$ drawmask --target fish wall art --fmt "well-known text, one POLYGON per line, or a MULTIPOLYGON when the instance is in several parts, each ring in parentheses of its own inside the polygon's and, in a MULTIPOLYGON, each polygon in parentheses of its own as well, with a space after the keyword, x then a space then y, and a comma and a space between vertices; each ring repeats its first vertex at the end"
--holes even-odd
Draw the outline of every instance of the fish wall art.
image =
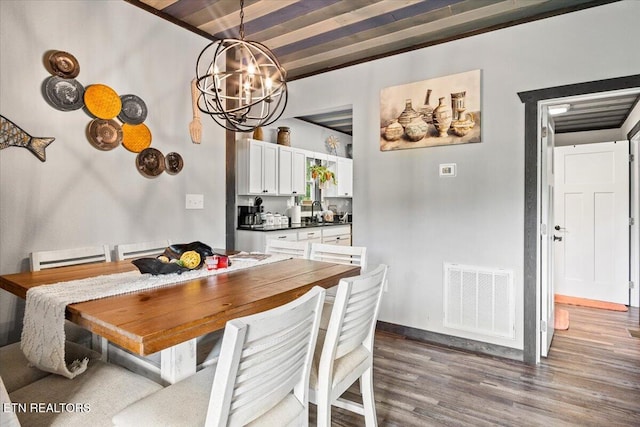
POLYGON ((52 137, 34 137, 28 134, 22 129, 4 116, 0 115, 0 150, 9 147, 24 147, 30 151, 44 163, 46 160, 45 148, 49 145, 56 139, 52 137))

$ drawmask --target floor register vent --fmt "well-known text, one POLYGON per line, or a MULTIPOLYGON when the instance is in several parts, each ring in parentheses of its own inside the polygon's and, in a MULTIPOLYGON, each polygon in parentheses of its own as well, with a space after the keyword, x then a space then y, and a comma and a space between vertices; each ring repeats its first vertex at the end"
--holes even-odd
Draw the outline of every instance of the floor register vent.
POLYGON ((445 263, 444 268, 444 327, 481 334, 485 336, 490 336, 515 339, 515 296, 513 278, 513 271, 509 270, 445 263))

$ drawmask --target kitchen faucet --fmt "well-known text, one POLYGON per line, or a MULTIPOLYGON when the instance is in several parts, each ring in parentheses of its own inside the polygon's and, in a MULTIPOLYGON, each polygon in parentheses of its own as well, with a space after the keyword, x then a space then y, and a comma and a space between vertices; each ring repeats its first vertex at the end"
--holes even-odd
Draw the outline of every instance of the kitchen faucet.
POLYGON ((314 201, 311 206, 311 214, 312 222, 317 222, 317 220, 314 214, 314 207, 317 206, 319 207, 321 213, 322 209, 322 206, 320 202, 318 201, 314 201))

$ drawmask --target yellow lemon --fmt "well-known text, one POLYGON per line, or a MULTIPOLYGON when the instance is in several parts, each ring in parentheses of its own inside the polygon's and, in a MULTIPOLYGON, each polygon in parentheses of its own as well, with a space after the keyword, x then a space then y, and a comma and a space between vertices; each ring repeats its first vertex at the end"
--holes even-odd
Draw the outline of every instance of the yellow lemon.
POLYGON ((181 255, 180 260, 185 268, 193 269, 199 266, 201 261, 201 257, 199 253, 195 251, 186 251, 181 255))

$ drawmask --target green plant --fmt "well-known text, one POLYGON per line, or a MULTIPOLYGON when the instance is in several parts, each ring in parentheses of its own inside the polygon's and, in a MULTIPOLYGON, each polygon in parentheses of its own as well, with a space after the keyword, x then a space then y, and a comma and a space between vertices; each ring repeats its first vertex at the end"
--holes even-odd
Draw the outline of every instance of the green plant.
POLYGON ((333 172, 325 166, 319 165, 312 165, 310 169, 312 179, 316 179, 322 184, 327 183, 325 182, 330 181, 336 184, 336 178, 334 172, 333 172))

